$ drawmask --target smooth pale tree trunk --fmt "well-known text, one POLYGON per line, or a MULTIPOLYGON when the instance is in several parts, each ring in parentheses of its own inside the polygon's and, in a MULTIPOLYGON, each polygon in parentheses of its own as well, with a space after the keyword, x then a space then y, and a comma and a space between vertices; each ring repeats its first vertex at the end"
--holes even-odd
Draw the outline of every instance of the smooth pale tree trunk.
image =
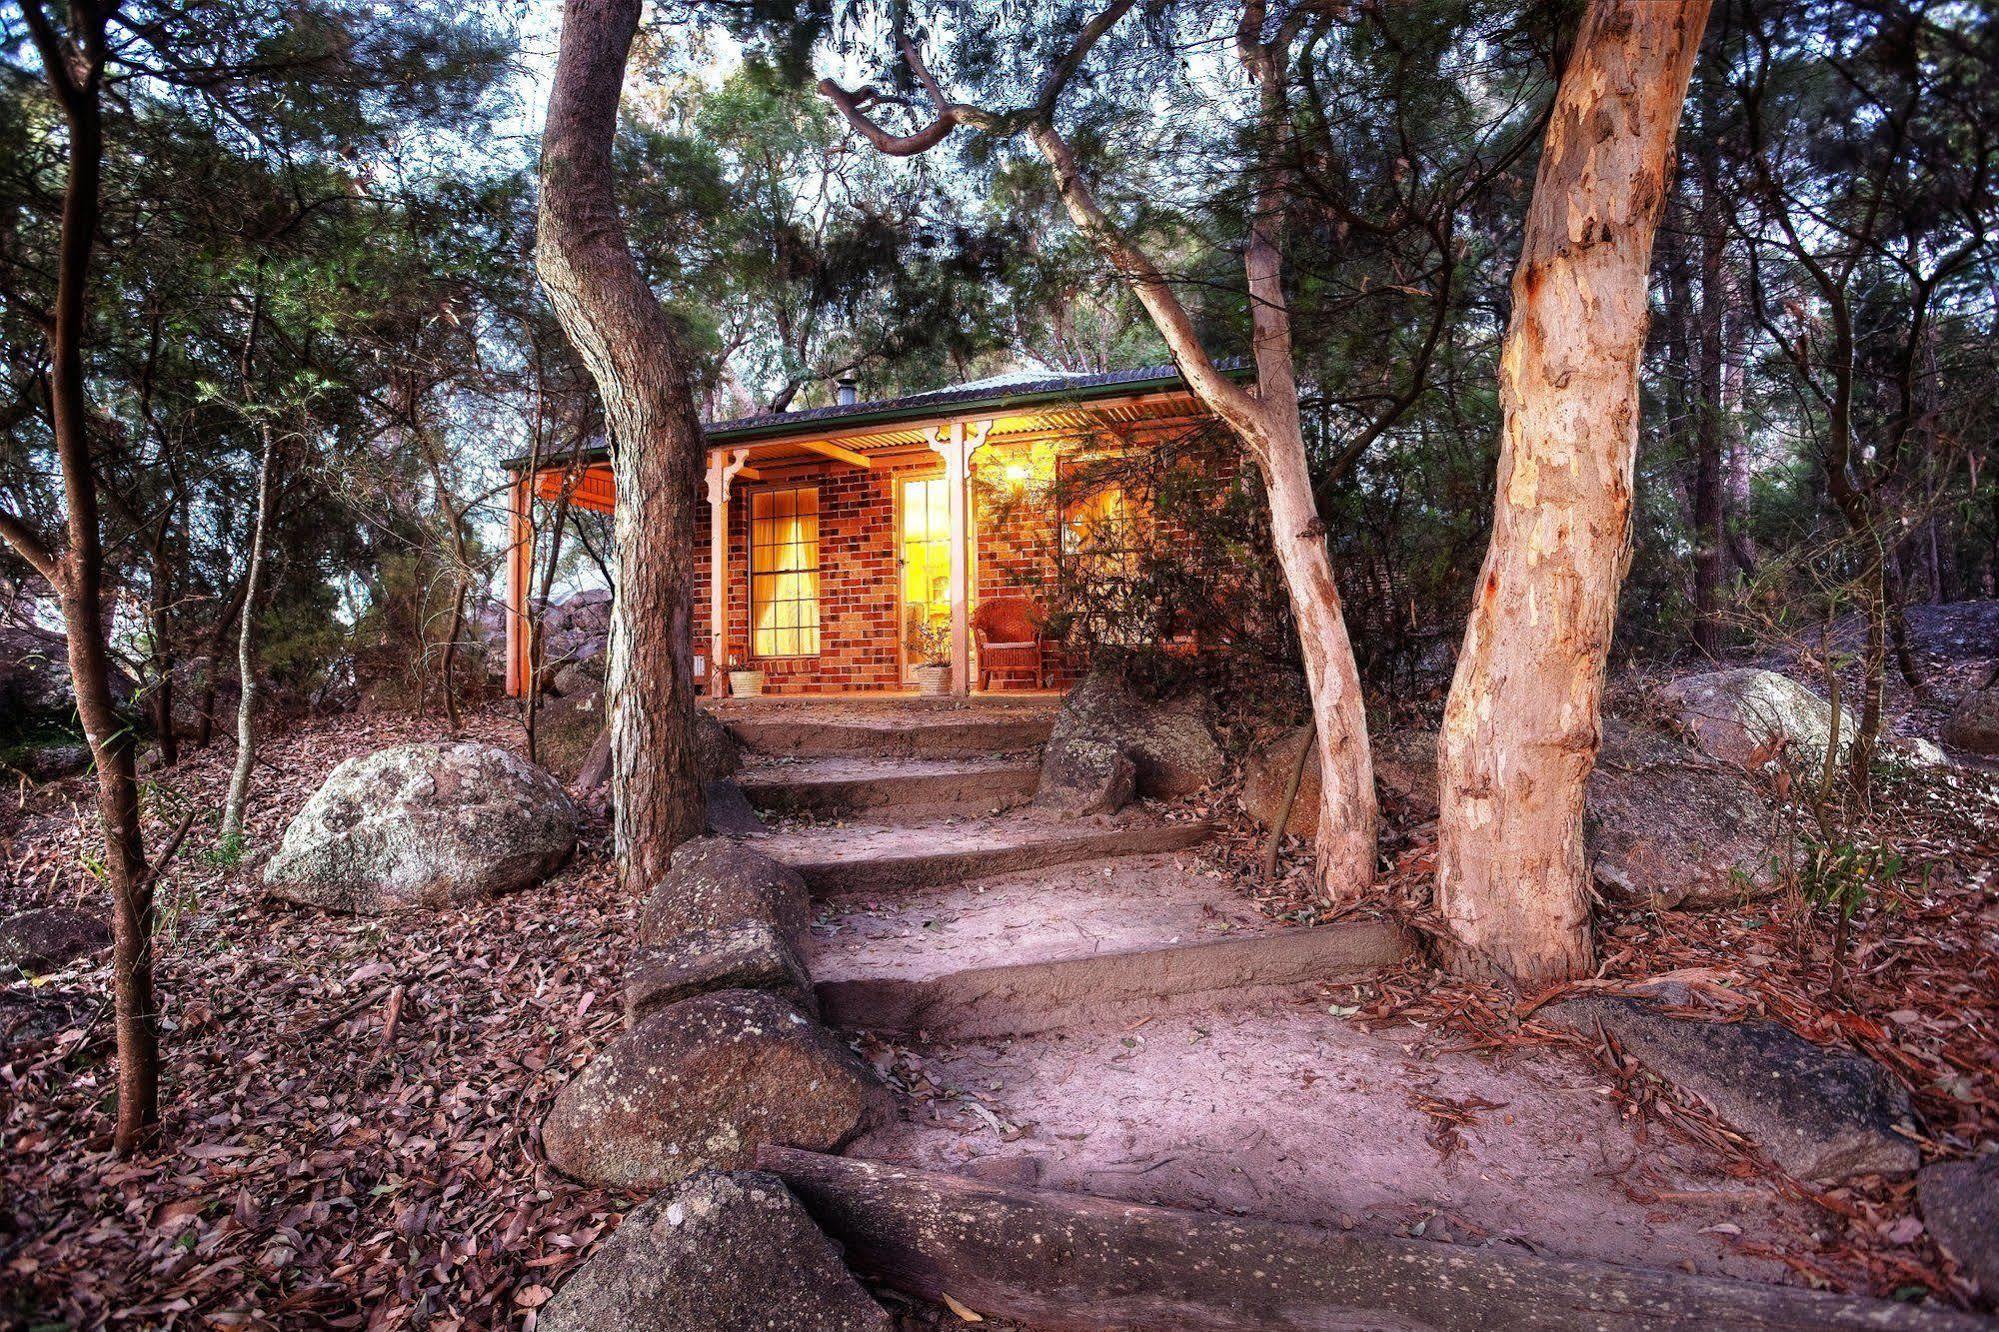
POLYGON ((1320 812, 1314 848, 1318 879, 1328 899, 1336 903, 1354 900, 1374 880, 1378 813, 1364 698, 1328 548, 1326 528, 1318 512, 1302 438, 1294 419, 1289 430, 1278 432, 1262 454, 1274 549, 1286 581, 1307 678, 1321 771, 1320 812))
POLYGON ((1371 884, 1375 868, 1378 809, 1360 680, 1312 483, 1300 421, 1289 311, 1278 236, 1283 204, 1270 185, 1261 193, 1244 264, 1250 300, 1258 387, 1253 395, 1215 370, 1200 343, 1191 320, 1161 270, 1113 225, 1084 181, 1069 145, 1045 124, 1029 132, 1049 164, 1071 219, 1112 265, 1144 306, 1198 398, 1233 430, 1261 469, 1270 511, 1273 548, 1289 594, 1308 684, 1321 767, 1321 803, 1314 855, 1322 891, 1332 903, 1351 901, 1371 884))
POLYGON ((1274 547, 1294 613, 1313 711, 1322 775, 1321 809, 1315 848, 1319 883, 1326 898, 1339 903, 1357 897, 1373 880, 1378 812, 1360 681, 1312 484, 1299 415, 1289 302, 1283 281, 1282 238, 1290 203, 1288 168, 1289 115, 1281 92, 1293 29, 1266 43, 1247 12, 1237 41, 1239 58, 1259 85, 1258 156, 1247 176, 1254 182, 1254 210, 1244 258, 1257 376, 1252 390, 1219 371, 1200 342, 1195 323, 1163 271, 1101 206, 1054 119, 1058 99, 1095 44, 1132 9, 1134 0, 1113 0, 1085 24, 1064 55, 1052 63, 1033 108, 1005 116, 947 99, 911 44, 904 43, 904 57, 938 113, 930 125, 910 135, 892 135, 867 115, 861 99, 829 78, 818 85, 854 128, 886 155, 907 157, 929 151, 963 124, 996 134, 1025 134, 1047 163, 1071 221, 1138 298, 1196 396, 1229 427, 1257 464, 1266 486, 1274 547))
POLYGON ((1752 578, 1756 575, 1756 548, 1750 528, 1752 513, 1752 449, 1746 432, 1736 423, 1743 409, 1746 393, 1748 349, 1754 326, 1745 308, 1740 275, 1724 268, 1724 308, 1722 410, 1726 428, 1726 471, 1725 534, 1730 557, 1743 577, 1752 578))
POLYGON ((1503 419, 1493 530, 1445 714, 1439 754, 1441 815, 1438 900, 1452 939, 1445 950, 1459 970, 1538 983, 1584 974, 1592 964, 1587 866, 1582 841, 1584 789, 1601 741, 1599 709, 1619 587, 1625 572, 1639 410, 1638 367, 1647 327, 1647 276, 1681 108, 1709 8, 1708 0, 1592 0, 1553 107, 1512 291, 1513 311, 1499 366, 1503 419))
POLYGON ((1373 881, 1378 815, 1363 694, 1307 460, 1298 407, 1288 301, 1281 282, 1281 250, 1274 235, 1281 204, 1264 198, 1244 257, 1258 378, 1253 396, 1213 369, 1187 313, 1161 272, 1112 225, 1083 181, 1070 148, 1051 128, 1041 127, 1032 135, 1053 169, 1057 188, 1079 230, 1092 240, 1138 296, 1199 399, 1232 428, 1258 465, 1265 482, 1274 551, 1288 591, 1307 679, 1321 768, 1321 804, 1315 847, 1317 876, 1325 896, 1334 903, 1353 900, 1373 881))
POLYGON ((560 322, 601 392, 612 437, 618 565, 609 674, 616 846, 621 886, 638 893, 656 884, 676 843, 701 833, 706 812, 693 754, 692 603, 697 492, 702 474, 703 445, 683 331, 659 303, 634 262, 615 200, 612 148, 626 63, 641 11, 641 0, 568 0, 543 139, 536 265, 560 322))
POLYGON ((226 845, 240 842, 255 754, 255 712, 257 693, 255 662, 255 609, 261 586, 270 507, 275 435, 265 426, 258 472, 257 502, 245 581, 245 598, 241 613, 238 638, 239 699, 237 713, 237 751, 220 827, 220 840, 226 845))
POLYGON ((103 873, 112 897, 114 1019, 118 1069, 113 1153, 127 1157, 155 1134, 158 1123, 158 1023, 154 996, 152 875, 144 857, 132 727, 118 715, 111 693, 98 490, 89 441, 83 353, 88 326, 88 279, 100 214, 103 137, 100 95, 107 52, 105 35, 110 6, 75 0, 66 9, 68 31, 58 31, 40 0, 24 0, 21 11, 51 92, 62 109, 68 133, 67 166, 56 261, 57 291, 49 322, 48 388, 52 436, 64 487, 67 543, 59 553, 19 517, 0 511, 0 535, 58 591, 64 622, 70 671, 77 711, 94 758, 105 853, 103 873))

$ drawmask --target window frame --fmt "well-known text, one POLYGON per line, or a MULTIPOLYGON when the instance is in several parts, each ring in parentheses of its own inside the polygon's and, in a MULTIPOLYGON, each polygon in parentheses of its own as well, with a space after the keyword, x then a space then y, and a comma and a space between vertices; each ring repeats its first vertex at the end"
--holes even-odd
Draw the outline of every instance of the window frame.
MULTIPOLYGON (((814 660, 822 655, 824 643, 823 604, 822 522, 821 487, 816 481, 800 481, 758 486, 748 492, 746 510, 746 602, 749 656, 756 661, 814 660), (795 568, 758 570, 757 509, 759 501, 789 493, 812 493, 814 526, 811 544, 812 563, 795 568), (792 598, 788 604, 812 606, 811 651, 765 652, 760 650, 760 635, 793 634, 802 636, 809 630, 806 625, 772 626, 766 631, 758 626, 758 578, 774 580, 786 574, 810 574, 813 588, 811 599, 792 598)), ((780 543, 760 548, 775 551, 798 543, 780 543)), ((782 604, 774 597, 768 605, 782 604)), ((765 521, 778 521, 774 515, 765 521)))

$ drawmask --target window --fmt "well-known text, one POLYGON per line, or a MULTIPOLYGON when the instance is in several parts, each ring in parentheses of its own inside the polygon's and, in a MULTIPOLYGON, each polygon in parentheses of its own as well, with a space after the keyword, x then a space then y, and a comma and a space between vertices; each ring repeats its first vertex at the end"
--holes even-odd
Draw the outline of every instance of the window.
POLYGON ((1132 646, 1144 641, 1154 610, 1143 573, 1141 517, 1121 487, 1112 484, 1075 498, 1063 506, 1060 551, 1067 606, 1090 641, 1132 646))
POLYGON ((1087 579, 1105 580, 1131 578, 1137 574, 1139 546, 1136 518, 1121 487, 1110 486, 1070 501, 1064 508, 1061 537, 1062 551, 1076 572, 1087 579))
POLYGON ((815 656, 819 651, 819 509, 817 488, 753 491, 751 498, 751 586, 753 634, 752 651, 756 657, 815 656))
POLYGON ((905 627, 912 621, 925 626, 949 623, 951 614, 951 549, 947 482, 941 477, 906 479, 902 483, 901 521, 902 525, 901 554, 905 627))

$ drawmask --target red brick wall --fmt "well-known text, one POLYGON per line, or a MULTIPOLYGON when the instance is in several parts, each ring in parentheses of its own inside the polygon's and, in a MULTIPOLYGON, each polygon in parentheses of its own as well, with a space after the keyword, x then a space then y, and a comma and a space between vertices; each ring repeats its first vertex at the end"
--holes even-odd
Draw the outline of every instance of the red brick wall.
MULTIPOLYGON (((895 520, 896 482, 903 477, 941 474, 941 460, 927 454, 878 459, 871 470, 831 463, 767 468, 763 481, 735 483, 729 503, 728 638, 724 669, 731 658, 765 672, 767 693, 901 689, 895 520), (817 656, 761 658, 751 655, 748 532, 751 496, 758 491, 809 485, 819 490, 820 644, 817 656)), ((704 515, 696 597, 696 634, 704 646, 709 632, 708 542, 704 515)))
MULTIPOLYGON (((1044 474, 1054 460, 1045 450, 1037 460, 1029 446, 992 446, 977 455, 971 487, 975 554, 974 601, 1000 595, 1025 596, 1047 610, 1058 597, 1057 549, 1060 538, 1059 516, 1044 474), (1015 480, 1007 475, 1009 464, 1018 464, 1030 475, 1015 480)), ((1065 661, 1058 645, 1049 643, 1051 682, 1058 686, 1073 683, 1077 675, 1065 661)))
MULTIPOLYGON (((871 470, 832 462, 765 468, 763 481, 734 483, 729 504, 728 643, 720 665, 725 670, 732 658, 765 671, 767 692, 779 694, 902 689, 896 513, 898 481, 942 475, 942 460, 925 452, 877 458, 871 470), (748 498, 757 491, 795 485, 818 486, 820 521, 820 651, 810 658, 754 658, 749 647, 748 498)), ((1025 446, 996 444, 975 455, 971 502, 974 599, 1022 594, 1049 606, 1057 596, 1059 520, 1041 477, 1030 481, 1026 500, 1009 501, 1006 465, 1029 458, 1025 446)), ((705 658, 709 650, 708 536, 705 503, 700 524, 695 601, 696 651, 705 658)), ((1056 684, 1073 683, 1079 671, 1051 644, 1056 684)))

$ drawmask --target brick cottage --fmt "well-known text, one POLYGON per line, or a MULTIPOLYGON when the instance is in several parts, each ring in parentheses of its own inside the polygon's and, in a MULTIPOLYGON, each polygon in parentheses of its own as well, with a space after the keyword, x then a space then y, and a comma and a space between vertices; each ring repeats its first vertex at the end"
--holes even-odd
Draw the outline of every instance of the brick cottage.
MULTIPOLYGON (((1139 515, 1114 483, 1071 493, 1061 480, 1103 458, 1153 448, 1212 421, 1176 370, 1167 366, 1096 375, 1015 375, 887 401, 860 402, 845 384, 838 405, 708 425, 707 503, 695 601, 695 673, 719 696, 732 669, 760 671, 767 694, 826 694, 906 690, 926 657, 949 660, 951 692, 962 695, 980 687, 1051 687, 1071 682, 1075 670, 1052 642, 1036 642, 1032 657, 1001 649, 978 625, 1008 626, 1005 642, 1046 635, 1020 624, 1041 622, 1061 596, 1062 575, 1114 575, 1139 515)), ((609 513, 616 496, 607 455, 601 451, 531 471, 527 459, 509 463, 512 530, 507 585, 508 689, 518 696, 528 688, 526 597, 534 562, 534 504, 555 502, 567 485, 574 506, 609 513)))

